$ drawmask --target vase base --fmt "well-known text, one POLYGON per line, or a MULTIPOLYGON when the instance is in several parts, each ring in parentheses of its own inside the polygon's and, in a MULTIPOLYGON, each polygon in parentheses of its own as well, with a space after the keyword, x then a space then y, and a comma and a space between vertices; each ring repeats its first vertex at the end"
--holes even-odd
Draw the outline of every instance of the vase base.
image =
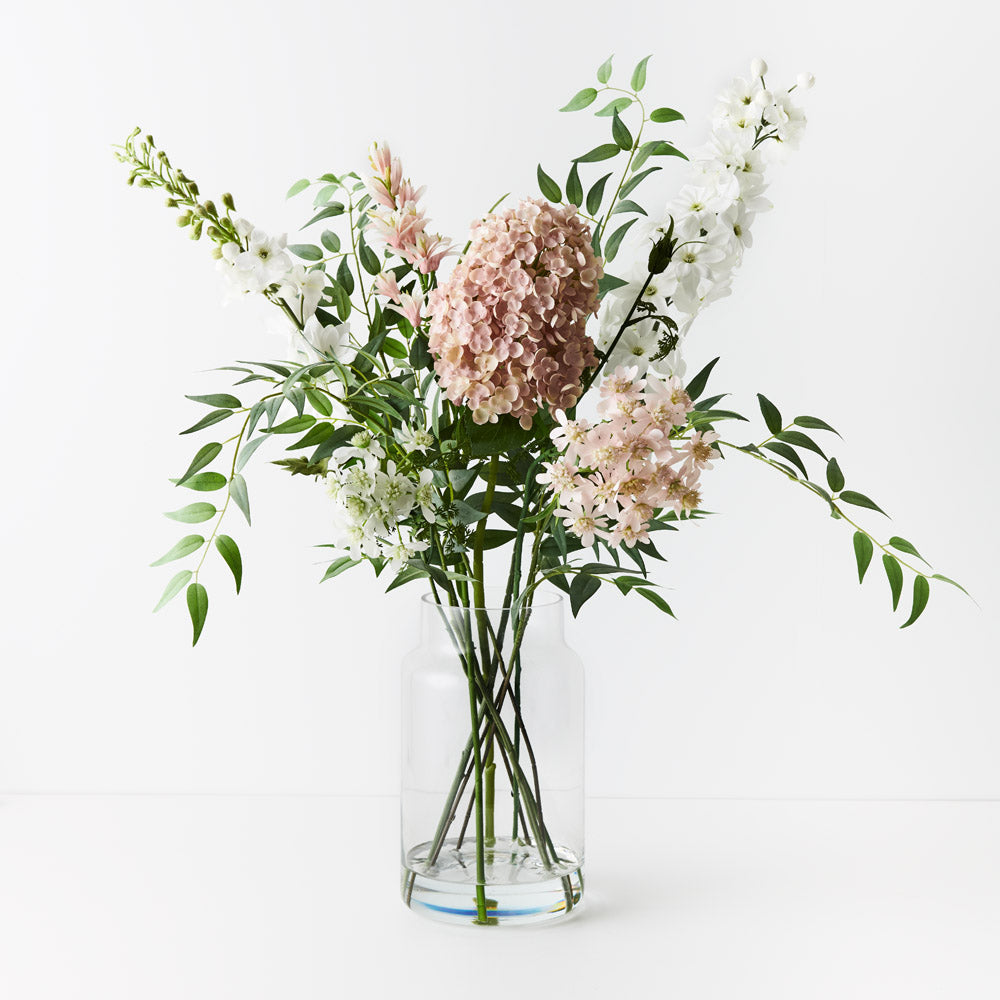
MULTIPOLYGON (((556 847, 556 862, 546 866, 536 847, 508 838, 498 838, 486 851, 485 868, 486 923, 509 925, 539 923, 564 917, 580 904, 583 893, 582 864, 570 851, 556 847)), ((408 852, 402 871, 402 893, 404 901, 410 908, 430 918, 450 923, 480 924, 476 898, 476 851, 474 842, 466 841, 460 848, 454 839, 447 841, 433 864, 428 863, 431 843, 420 844, 408 852)))

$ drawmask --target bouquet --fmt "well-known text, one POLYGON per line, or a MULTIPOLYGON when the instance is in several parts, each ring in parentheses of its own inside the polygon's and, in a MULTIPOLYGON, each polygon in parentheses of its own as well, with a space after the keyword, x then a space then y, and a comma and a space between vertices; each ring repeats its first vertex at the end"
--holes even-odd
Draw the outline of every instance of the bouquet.
MULTIPOLYGON (((330 504, 327 580, 366 564, 391 590, 420 580, 445 620, 470 697, 470 734, 424 861, 439 859, 466 787, 476 823, 475 921, 492 922, 487 892, 496 760, 501 759, 515 800, 514 839, 558 873, 559 850, 546 828, 530 742, 518 701, 522 643, 538 588, 545 582, 565 593, 574 616, 604 586, 673 615, 651 572, 671 534, 704 517, 705 475, 729 455, 758 462, 816 497, 820 507, 849 527, 860 582, 878 550, 895 611, 911 576, 904 628, 916 622, 927 604, 931 580, 956 583, 930 570, 913 544, 896 534, 884 540, 861 524, 859 513, 885 514, 872 498, 852 488, 830 448, 838 433, 825 420, 804 414, 788 419, 762 393, 755 397, 765 430, 755 435, 710 382, 718 358, 690 376, 684 363, 685 343, 700 311, 728 293, 759 216, 768 209, 767 175, 800 142, 806 122, 799 100, 814 80, 804 73, 789 87, 772 87, 760 59, 719 95, 707 144, 687 156, 669 137, 680 112, 647 100, 645 58, 633 69, 627 86, 612 83, 612 59, 560 110, 569 113, 591 108, 608 124, 607 141, 572 158, 562 186, 539 164, 539 197, 499 198, 458 241, 433 231, 422 203, 425 189, 410 180, 387 143, 375 143, 364 171, 331 172, 295 182, 287 195, 313 198, 301 243, 263 231, 237 212, 232 194, 213 200, 138 128, 116 150, 132 185, 160 189, 193 240, 208 239, 231 296, 265 298, 287 321, 290 343, 284 359, 241 362, 218 370, 237 376, 223 392, 187 397, 207 410, 181 434, 211 433, 173 484, 198 496, 166 516, 184 524, 211 524, 180 539, 154 566, 189 560, 168 582, 156 610, 184 591, 196 644, 206 622, 209 600, 202 573, 213 548, 241 588, 241 549, 226 527, 233 507, 251 520, 245 468, 259 450, 280 450, 272 464, 327 491, 330 504), (643 185, 671 156, 689 162, 689 180, 668 205, 643 205, 643 185), (505 556, 500 621, 485 615, 485 554, 492 549, 505 556)), ((567 911, 583 891, 561 872, 567 911)))

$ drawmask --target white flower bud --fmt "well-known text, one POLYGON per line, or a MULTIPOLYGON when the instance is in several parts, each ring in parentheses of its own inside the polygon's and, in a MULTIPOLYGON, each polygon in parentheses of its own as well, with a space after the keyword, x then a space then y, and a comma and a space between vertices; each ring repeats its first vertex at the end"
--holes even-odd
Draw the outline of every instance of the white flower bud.
POLYGON ((757 78, 761 78, 767 73, 768 69, 767 63, 762 58, 755 58, 751 65, 751 77, 755 79, 757 78))
POLYGON ((772 106, 774 103, 774 97, 771 91, 766 89, 762 89, 757 96, 757 101, 761 106, 766 108, 772 106))
POLYGON ((815 76, 811 73, 804 72, 799 74, 796 79, 796 84, 798 88, 804 90, 809 89, 815 84, 815 76))

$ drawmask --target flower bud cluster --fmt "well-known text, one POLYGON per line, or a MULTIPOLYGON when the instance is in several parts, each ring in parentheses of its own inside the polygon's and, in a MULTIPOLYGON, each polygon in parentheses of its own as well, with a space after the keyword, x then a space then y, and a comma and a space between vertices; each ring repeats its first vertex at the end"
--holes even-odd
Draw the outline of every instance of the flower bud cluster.
POLYGON ((619 367, 603 379, 597 411, 604 418, 595 424, 558 415, 560 426, 552 432, 552 439, 562 453, 556 461, 545 464, 545 471, 537 478, 560 499, 556 515, 562 518, 567 529, 589 546, 600 537, 613 547, 647 541, 650 523, 659 510, 669 509, 678 513, 694 511, 700 504, 699 480, 702 469, 711 468, 716 432, 695 432, 685 439, 672 436, 686 423, 693 404, 676 376, 663 381, 655 378, 640 379, 637 367, 619 367))

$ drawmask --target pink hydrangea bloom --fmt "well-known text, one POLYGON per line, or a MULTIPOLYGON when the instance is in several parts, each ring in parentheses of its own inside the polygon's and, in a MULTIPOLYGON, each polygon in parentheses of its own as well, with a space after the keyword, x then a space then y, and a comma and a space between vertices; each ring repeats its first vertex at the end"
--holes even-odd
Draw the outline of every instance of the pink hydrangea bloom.
POLYGON ((512 414, 527 430, 541 400, 554 409, 570 409, 581 395, 583 373, 597 364, 594 344, 585 331, 587 319, 598 310, 598 281, 603 275, 602 263, 591 250, 590 229, 573 208, 530 199, 500 213, 494 213, 474 224, 468 251, 447 282, 429 295, 429 344, 440 383, 453 403, 470 407, 475 423, 496 422, 501 414, 512 414))
POLYGON ((638 380, 637 369, 620 367, 603 379, 598 409, 605 418, 593 426, 585 422, 569 421, 557 413, 558 426, 550 435, 562 453, 537 479, 559 497, 561 506, 555 513, 563 519, 567 529, 589 546, 598 536, 614 547, 646 542, 651 520, 659 510, 670 509, 678 513, 694 510, 702 503, 698 483, 702 469, 711 468, 717 432, 695 432, 686 438, 681 434, 693 405, 679 378, 638 380))

